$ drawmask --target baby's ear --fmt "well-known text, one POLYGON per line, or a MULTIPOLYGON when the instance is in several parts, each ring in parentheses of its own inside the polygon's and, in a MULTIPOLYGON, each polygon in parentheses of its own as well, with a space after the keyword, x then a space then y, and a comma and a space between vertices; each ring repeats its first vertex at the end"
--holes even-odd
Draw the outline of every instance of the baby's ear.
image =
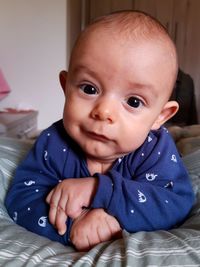
POLYGON ((60 83, 62 88, 65 94, 65 90, 67 78, 67 71, 64 71, 64 70, 60 72, 59 77, 60 83))
POLYGON ((152 126, 151 130, 156 130, 160 128, 161 124, 162 125, 172 117, 176 114, 179 108, 179 106, 177 102, 175 101, 168 101, 163 108, 161 112, 152 126))

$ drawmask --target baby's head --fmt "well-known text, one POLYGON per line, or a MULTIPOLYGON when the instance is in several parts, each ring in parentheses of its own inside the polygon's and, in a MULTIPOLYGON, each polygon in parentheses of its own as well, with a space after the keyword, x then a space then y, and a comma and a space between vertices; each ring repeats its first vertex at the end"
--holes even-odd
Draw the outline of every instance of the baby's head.
POLYGON ((61 83, 65 93, 66 99, 64 114, 64 124, 67 132, 81 147, 88 157, 94 158, 103 161, 112 162, 117 158, 137 149, 144 141, 150 130, 156 130, 165 122, 175 114, 178 109, 178 104, 174 101, 168 101, 175 82, 178 68, 176 50, 174 45, 166 31, 157 21, 144 13, 131 11, 125 11, 116 13, 100 18, 95 21, 82 32, 77 41, 72 52, 68 73, 61 73, 61 83))
MULTIPOLYGON (((77 58, 77 53, 81 53, 83 44, 88 41, 88 36, 93 34, 98 38, 97 40, 101 39, 102 44, 110 40, 109 39, 113 42, 117 43, 123 47, 127 45, 133 47, 137 45, 138 48, 143 45, 149 45, 149 57, 153 57, 151 58, 154 59, 154 55, 151 51, 151 45, 156 46, 162 50, 163 59, 167 72, 162 75, 170 73, 169 77, 167 79, 170 86, 166 86, 166 90, 170 96, 177 76, 178 66, 177 55, 175 46, 169 35, 166 30, 157 20, 146 14, 142 12, 132 11, 123 11, 121 12, 116 12, 106 16, 101 17, 92 22, 80 35, 74 47, 71 55, 70 66, 72 65, 74 57, 77 58), (104 34, 106 35, 104 40, 104 34)), ((101 46, 102 52, 104 52, 104 46, 101 46)), ((117 53, 116 57, 120 56, 117 53)))

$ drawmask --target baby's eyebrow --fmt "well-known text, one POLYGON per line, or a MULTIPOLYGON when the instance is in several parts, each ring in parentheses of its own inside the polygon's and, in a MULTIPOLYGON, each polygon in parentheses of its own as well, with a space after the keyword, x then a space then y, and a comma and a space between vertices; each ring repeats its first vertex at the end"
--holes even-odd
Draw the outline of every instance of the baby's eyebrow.
POLYGON ((155 89, 153 85, 151 84, 139 83, 131 82, 129 83, 130 89, 131 87, 134 92, 135 90, 139 92, 137 93, 140 93, 142 89, 146 94, 149 94, 153 96, 154 97, 158 97, 158 93, 155 89))
POLYGON ((80 65, 76 66, 73 70, 74 74, 76 74, 82 72, 86 73, 92 76, 97 76, 96 72, 95 72, 92 70, 88 68, 84 65, 80 65))

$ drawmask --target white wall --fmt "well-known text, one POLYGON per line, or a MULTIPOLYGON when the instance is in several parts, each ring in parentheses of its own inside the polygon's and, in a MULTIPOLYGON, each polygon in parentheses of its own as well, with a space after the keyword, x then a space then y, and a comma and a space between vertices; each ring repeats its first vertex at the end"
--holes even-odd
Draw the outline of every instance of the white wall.
POLYGON ((43 129, 62 117, 62 113, 64 100, 63 93, 59 84, 58 74, 61 69, 66 69, 67 47, 67 18, 66 20, 67 9, 66 0, 0 0, 0 67, 3 71, 12 90, 9 96, 0 102, 0 108, 5 107, 30 107, 39 111, 38 122, 38 128, 43 129))

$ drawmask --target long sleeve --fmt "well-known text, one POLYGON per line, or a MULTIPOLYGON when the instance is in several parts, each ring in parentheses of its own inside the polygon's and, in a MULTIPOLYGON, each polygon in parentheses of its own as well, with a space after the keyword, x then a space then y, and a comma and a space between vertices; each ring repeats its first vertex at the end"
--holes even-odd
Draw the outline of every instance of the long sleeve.
POLYGON ((110 172, 104 175, 96 173, 95 175, 99 180, 98 189, 92 204, 92 208, 104 208, 110 214, 116 217, 123 229, 132 232, 143 231, 141 230, 149 231, 163 229, 169 229, 181 223, 188 214, 194 202, 194 195, 188 174, 176 149, 175 145, 168 132, 165 128, 161 128, 159 131, 151 132, 140 149, 118 161, 110 172))
MULTIPOLYGON (((63 172, 68 151, 65 143, 57 133, 56 128, 59 124, 55 125, 57 126, 50 127, 41 134, 34 146, 27 156, 17 169, 10 189, 6 198, 6 202, 5 203, 9 214, 14 221, 18 224, 37 234, 45 236, 55 241, 58 241, 64 244, 68 243, 68 231, 64 236, 60 236, 55 228, 49 223, 48 218, 49 207, 45 200, 50 190, 58 184, 60 179, 63 179, 63 172)), ((70 220, 68 220, 68 229, 69 231, 70 220)))

